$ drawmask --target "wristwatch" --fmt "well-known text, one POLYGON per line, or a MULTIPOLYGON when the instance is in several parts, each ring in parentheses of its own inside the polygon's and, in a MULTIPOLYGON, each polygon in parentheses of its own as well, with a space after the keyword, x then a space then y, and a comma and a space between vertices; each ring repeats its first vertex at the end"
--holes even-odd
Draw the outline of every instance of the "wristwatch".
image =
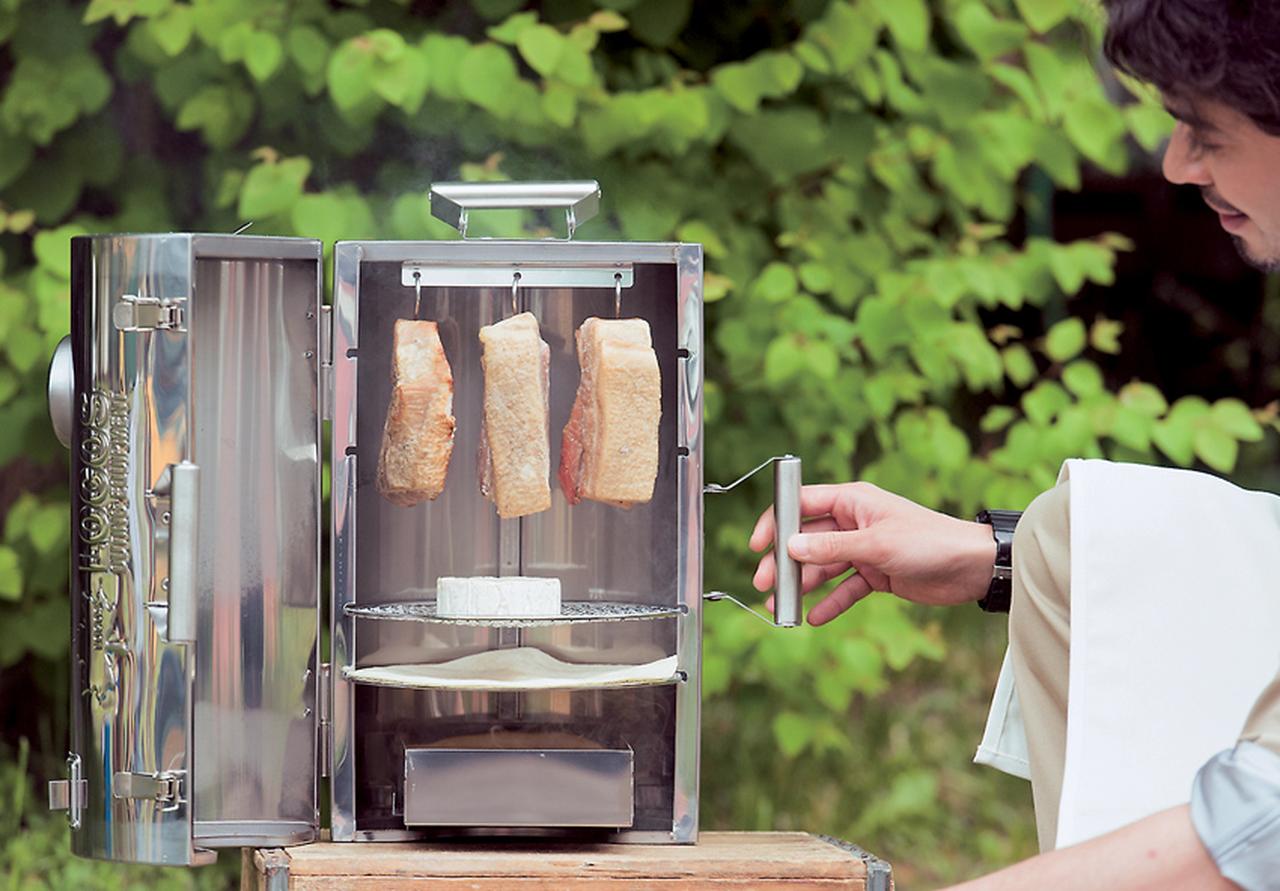
POLYGON ((978 601, 979 607, 988 612, 1008 612, 1010 608, 1012 588, 1013 548, 1014 532, 1021 516, 1021 511, 997 510, 983 510, 976 516, 976 521, 990 526, 996 545, 996 553, 991 579, 986 595, 978 601))

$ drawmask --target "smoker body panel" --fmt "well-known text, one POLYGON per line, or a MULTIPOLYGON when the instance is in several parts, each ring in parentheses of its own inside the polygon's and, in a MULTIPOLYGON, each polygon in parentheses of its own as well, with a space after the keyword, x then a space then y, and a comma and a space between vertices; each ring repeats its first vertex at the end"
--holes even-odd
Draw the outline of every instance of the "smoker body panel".
POLYGON ((246 838, 280 844, 313 838, 317 829, 313 760, 282 778, 291 746, 314 752, 314 666, 318 599, 318 429, 314 409, 314 366, 289 351, 297 343, 315 353, 320 249, 314 241, 172 234, 78 237, 72 242, 72 699, 69 816, 73 851, 87 857, 192 866, 212 859, 205 846, 235 844, 246 838), (290 510, 290 534, 278 542, 281 513, 290 510), (244 376, 240 396, 229 389, 228 377, 244 376), (298 321, 282 321, 296 308, 298 321))

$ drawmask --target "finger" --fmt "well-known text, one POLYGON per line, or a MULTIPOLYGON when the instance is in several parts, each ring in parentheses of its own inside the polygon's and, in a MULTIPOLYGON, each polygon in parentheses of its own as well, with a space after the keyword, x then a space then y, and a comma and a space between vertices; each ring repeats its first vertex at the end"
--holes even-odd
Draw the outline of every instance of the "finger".
MULTIPOLYGON (((774 554, 770 553, 762 557, 753 578, 753 586, 759 591, 767 591, 775 585, 776 567, 774 554)), ((827 517, 810 521, 802 525, 801 531, 806 533, 831 531, 839 528, 834 519, 827 517)))
POLYGON ((759 552, 764 550, 773 541, 774 517, 773 507, 771 506, 758 518, 748 543, 749 547, 752 551, 759 552))
MULTIPOLYGON (((819 517, 831 514, 840 496, 848 498, 851 493, 877 491, 872 487, 861 484, 826 484, 804 485, 801 490, 800 508, 802 517, 819 517)), ((752 549, 758 551, 763 550, 774 535, 774 519, 772 507, 763 513, 758 520, 751 537, 752 549)))
POLYGON ((811 625, 818 626, 829 622, 871 593, 871 586, 862 574, 853 574, 844 580, 826 597, 818 603, 809 611, 807 620, 811 625))
MULTIPOLYGON (((802 591, 806 593, 849 570, 851 566, 848 562, 819 565, 801 564, 801 581, 802 591)), ((764 592, 776 586, 776 562, 774 554, 770 552, 761 559, 752 581, 753 586, 757 591, 764 592)))
POLYGON ((788 540, 788 550, 792 557, 803 562, 821 565, 838 562, 847 562, 860 567, 865 563, 875 567, 877 563, 873 549, 873 533, 869 530, 800 532, 788 540))

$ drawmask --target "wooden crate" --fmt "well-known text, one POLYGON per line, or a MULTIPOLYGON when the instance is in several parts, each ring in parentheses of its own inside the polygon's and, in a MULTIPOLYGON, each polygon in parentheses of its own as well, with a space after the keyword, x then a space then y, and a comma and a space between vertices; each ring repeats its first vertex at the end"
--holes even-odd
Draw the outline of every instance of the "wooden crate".
POLYGON ((801 833, 761 832, 703 832, 697 845, 660 845, 496 843, 492 840, 454 843, 319 843, 286 849, 245 850, 242 891, 506 891, 577 891, 638 891, 642 889, 713 889, 809 891, 891 891, 892 883, 888 865, 858 848, 838 840, 801 833))

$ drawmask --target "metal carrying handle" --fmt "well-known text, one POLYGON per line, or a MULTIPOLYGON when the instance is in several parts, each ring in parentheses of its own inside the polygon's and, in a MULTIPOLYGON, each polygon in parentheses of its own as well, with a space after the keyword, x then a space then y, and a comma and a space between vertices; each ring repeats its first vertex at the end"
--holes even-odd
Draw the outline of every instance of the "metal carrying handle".
MULTIPOLYGON (((802 613, 801 564, 789 555, 787 544, 791 536, 800 532, 801 514, 802 461, 791 454, 769 459, 728 485, 706 484, 703 491, 707 494, 722 494, 728 492, 771 464, 774 466, 774 512, 775 516, 774 551, 776 574, 772 625, 779 627, 798 627, 801 623, 802 613)), ((726 599, 751 612, 767 622, 765 616, 725 592, 709 592, 703 597, 711 602, 726 599)))
POLYGON ((456 228, 462 237, 466 239, 470 211, 492 209, 563 209, 566 214, 568 240, 572 238, 577 227, 598 214, 601 192, 600 185, 594 180, 556 182, 494 183, 449 182, 432 184, 429 195, 431 211, 434 216, 456 228))

